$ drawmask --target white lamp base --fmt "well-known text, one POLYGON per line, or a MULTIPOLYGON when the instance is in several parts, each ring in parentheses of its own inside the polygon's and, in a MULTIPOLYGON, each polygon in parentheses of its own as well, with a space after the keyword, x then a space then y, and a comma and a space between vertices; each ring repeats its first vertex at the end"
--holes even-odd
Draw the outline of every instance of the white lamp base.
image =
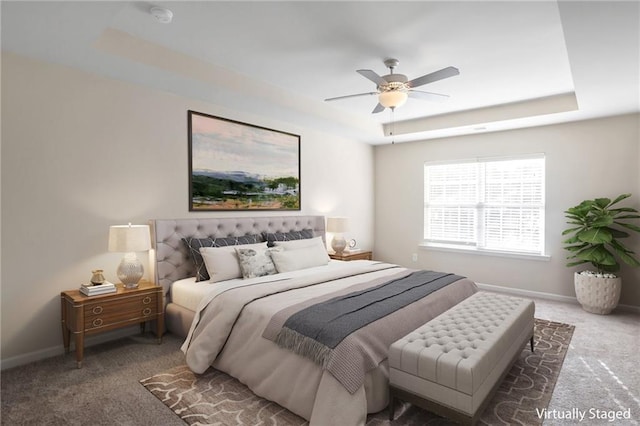
POLYGON ((137 288, 138 284, 144 273, 143 266, 137 257, 135 253, 131 252, 126 254, 119 265, 117 271, 117 275, 119 279, 125 286, 125 288, 130 289, 137 288))
POLYGON ((347 244, 342 234, 335 234, 333 237, 331 245, 332 248, 336 254, 341 255, 345 248, 346 248, 347 244))

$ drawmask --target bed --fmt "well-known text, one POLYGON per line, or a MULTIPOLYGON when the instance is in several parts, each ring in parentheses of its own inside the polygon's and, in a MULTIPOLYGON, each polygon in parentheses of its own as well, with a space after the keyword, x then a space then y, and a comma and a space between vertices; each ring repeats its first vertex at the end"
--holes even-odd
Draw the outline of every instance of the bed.
MULTIPOLYGON (((194 279, 198 272, 184 239, 219 238, 228 240, 256 235, 311 232, 314 240, 320 239, 324 250, 325 220, 323 216, 272 216, 264 217, 217 218, 151 221, 155 261, 151 266, 156 280, 166 291, 166 322, 168 331, 186 338, 183 346, 188 366, 199 374, 211 366, 229 374, 248 386, 254 393, 277 403, 317 425, 333 424, 358 425, 365 423, 367 414, 380 411, 388 405, 388 368, 386 358, 389 342, 404 336, 406 329, 415 328, 476 292, 476 285, 466 278, 445 274, 437 279, 450 280, 443 287, 385 316, 391 320, 391 325, 381 320, 369 320, 328 352, 317 351, 316 342, 300 341, 298 330, 289 321, 321 303, 333 301, 336 295, 351 295, 355 291, 368 295, 373 292, 368 288, 386 288, 386 282, 407 280, 425 271, 414 271, 387 263, 363 260, 348 262, 326 260, 326 264, 302 268, 291 268, 273 275, 224 280, 213 283, 194 279), (353 365, 346 364, 351 359, 359 360, 353 365)), ((286 247, 296 247, 294 243, 276 243, 275 250, 284 250, 293 255, 286 247)))
MULTIPOLYGON (((190 252, 183 242, 183 238, 203 238, 207 237, 220 238, 239 237, 267 233, 283 233, 311 229, 314 235, 325 237, 325 221, 324 216, 271 216, 266 217, 203 218, 197 219, 156 219, 149 222, 151 230, 153 253, 155 260, 150 264, 151 274, 157 283, 163 287, 166 295, 165 323, 168 331, 179 336, 186 337, 195 314, 194 310, 173 302, 171 289, 174 282, 187 278, 186 288, 190 277, 195 277, 196 271, 190 252)), ((201 290, 207 289, 201 285, 201 290)), ((200 297, 197 293, 193 297, 200 297)))

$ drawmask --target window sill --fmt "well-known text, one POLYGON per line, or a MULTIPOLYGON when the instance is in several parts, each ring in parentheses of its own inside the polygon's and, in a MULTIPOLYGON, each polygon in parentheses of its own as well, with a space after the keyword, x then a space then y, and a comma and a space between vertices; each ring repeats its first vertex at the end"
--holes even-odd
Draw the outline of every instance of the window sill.
POLYGON ((486 256, 501 257, 527 260, 542 261, 550 261, 551 256, 547 255, 542 255, 527 253, 510 252, 490 250, 482 250, 472 247, 466 248, 458 246, 448 245, 444 244, 422 243, 418 245, 420 249, 457 253, 462 253, 486 256))

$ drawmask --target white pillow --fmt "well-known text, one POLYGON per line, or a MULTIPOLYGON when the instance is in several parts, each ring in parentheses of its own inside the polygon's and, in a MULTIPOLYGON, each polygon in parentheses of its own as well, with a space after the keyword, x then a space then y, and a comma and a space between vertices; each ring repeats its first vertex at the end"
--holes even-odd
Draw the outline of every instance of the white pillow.
POLYGON ((272 251, 271 256, 278 272, 286 272, 309 268, 316 266, 326 265, 329 261, 329 256, 321 240, 320 239, 320 244, 316 244, 311 246, 295 249, 290 249, 279 251, 272 251))
POLYGON ((201 247, 199 250, 202 256, 208 273, 210 277, 210 282, 216 282, 243 277, 237 253, 235 248, 266 248, 266 243, 261 243, 219 247, 201 247))
POLYGON ((285 250, 295 250, 303 248, 318 246, 322 247, 324 251, 324 243, 321 236, 308 239, 293 240, 287 241, 274 241, 274 246, 281 247, 285 250))
POLYGON ((239 259, 239 263, 243 278, 254 278, 263 276, 276 274, 277 272, 276 268, 272 259, 273 252, 281 251, 283 248, 270 248, 264 247, 255 248, 239 248, 242 246, 236 246, 235 250, 239 259))

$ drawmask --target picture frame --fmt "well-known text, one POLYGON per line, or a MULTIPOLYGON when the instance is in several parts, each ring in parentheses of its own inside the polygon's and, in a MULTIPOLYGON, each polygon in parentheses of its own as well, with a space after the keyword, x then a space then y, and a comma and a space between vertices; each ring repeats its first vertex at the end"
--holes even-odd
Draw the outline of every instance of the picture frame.
POLYGON ((188 109, 189 177, 189 211, 301 210, 300 179, 300 136, 294 134, 194 111, 188 109))

